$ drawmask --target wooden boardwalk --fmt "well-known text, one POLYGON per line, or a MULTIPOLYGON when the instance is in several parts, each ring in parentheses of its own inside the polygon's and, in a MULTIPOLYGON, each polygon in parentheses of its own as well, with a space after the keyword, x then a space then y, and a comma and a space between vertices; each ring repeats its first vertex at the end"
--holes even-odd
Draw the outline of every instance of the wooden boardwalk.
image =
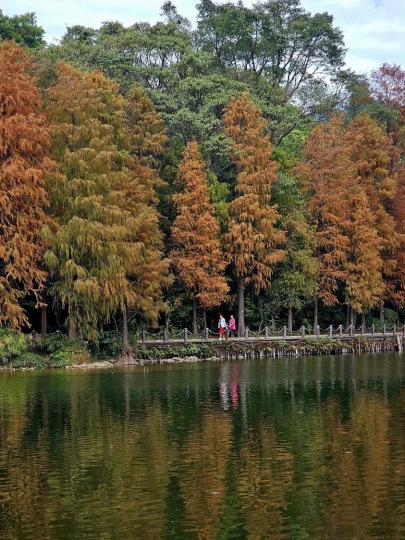
POLYGON ((206 329, 204 333, 198 335, 194 335, 186 329, 179 333, 172 335, 165 330, 153 334, 143 331, 138 342, 144 346, 153 347, 162 347, 192 345, 225 343, 244 343, 257 344, 301 341, 304 339, 313 340, 323 339, 342 340, 350 340, 354 338, 375 339, 382 339, 388 337, 397 337, 405 339, 405 324, 404 326, 387 328, 381 331, 377 331, 373 328, 358 329, 351 331, 350 327, 344 330, 342 326, 333 328, 332 326, 325 330, 318 329, 317 333, 313 334, 307 334, 304 329, 289 333, 286 328, 272 335, 267 327, 260 332, 255 332, 247 330, 243 337, 235 337, 231 336, 224 339, 219 339, 219 335, 206 329))

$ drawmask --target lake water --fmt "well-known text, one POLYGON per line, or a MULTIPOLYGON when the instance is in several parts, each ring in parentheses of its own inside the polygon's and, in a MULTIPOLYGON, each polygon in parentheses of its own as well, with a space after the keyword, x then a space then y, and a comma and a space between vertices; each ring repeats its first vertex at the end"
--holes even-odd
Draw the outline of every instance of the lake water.
POLYGON ((405 356, 393 354, 356 357, 328 357, 172 365, 145 369, 0 373, 0 540, 159 539, 334 539, 405 538, 405 356))

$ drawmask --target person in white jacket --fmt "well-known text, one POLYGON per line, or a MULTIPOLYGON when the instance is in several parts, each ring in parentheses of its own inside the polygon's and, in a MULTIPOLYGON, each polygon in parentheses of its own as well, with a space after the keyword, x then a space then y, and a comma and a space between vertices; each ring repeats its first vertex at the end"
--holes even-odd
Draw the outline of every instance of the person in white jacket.
POLYGON ((219 333, 219 340, 221 340, 225 339, 227 326, 226 321, 222 314, 220 314, 219 319, 218 325, 219 333))

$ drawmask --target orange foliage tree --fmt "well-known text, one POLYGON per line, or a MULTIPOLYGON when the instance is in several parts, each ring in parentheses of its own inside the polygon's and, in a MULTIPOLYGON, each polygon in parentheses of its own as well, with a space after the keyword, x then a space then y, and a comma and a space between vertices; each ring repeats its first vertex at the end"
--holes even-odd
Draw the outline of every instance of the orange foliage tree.
POLYGON ((34 79, 29 75, 30 59, 22 48, 11 42, 4 42, 0 47, 0 324, 7 324, 15 328, 28 323, 26 315, 20 303, 21 299, 28 295, 34 295, 38 304, 40 291, 44 284, 46 275, 41 265, 43 246, 40 236, 41 228, 49 222, 44 210, 49 205, 44 188, 44 178, 51 165, 48 155, 50 144, 50 140, 45 116, 41 113, 42 104, 34 79))
POLYGON ((197 142, 193 141, 187 144, 182 161, 179 167, 178 178, 183 187, 182 191, 174 196, 174 200, 178 213, 173 226, 172 233, 173 247, 171 257, 177 270, 180 279, 191 292, 193 297, 193 333, 197 332, 196 301, 206 310, 222 303, 228 291, 228 287, 224 276, 224 272, 226 264, 220 248, 218 223, 215 217, 215 209, 209 200, 205 166, 197 142))
POLYGON ((141 86, 133 86, 126 95, 126 116, 132 132, 132 149, 135 156, 139 158, 141 163, 155 169, 159 166, 159 159, 165 151, 165 146, 168 141, 165 127, 161 117, 156 110, 152 102, 141 86))
POLYGON ((48 90, 47 113, 52 124, 53 140, 53 156, 58 166, 57 172, 49 176, 48 183, 52 213, 61 225, 56 236, 48 235, 48 248, 45 259, 54 277, 54 292, 68 312, 69 333, 72 338, 78 329, 82 335, 92 336, 120 309, 123 315, 123 353, 130 352, 127 327, 127 309, 135 309, 147 319, 155 321, 162 306, 161 287, 165 279, 167 267, 161 256, 162 238, 159 230, 155 190, 156 174, 131 155, 134 144, 133 135, 125 115, 125 104, 116 84, 96 72, 84 73, 62 63, 58 69, 58 82, 48 90))
POLYGON ((333 306, 338 300, 336 295, 339 283, 343 283, 347 275, 345 267, 348 258, 349 242, 348 231, 349 219, 349 188, 357 183, 356 172, 351 161, 345 137, 345 131, 342 118, 337 116, 327 123, 316 126, 307 139, 303 150, 304 160, 296 169, 297 175, 303 180, 304 186, 309 196, 308 207, 316 227, 316 256, 318 264, 318 277, 314 316, 314 326, 318 325, 318 299, 326 306, 333 306))
POLYGON ((350 220, 348 228, 349 243, 348 258, 345 266, 346 272, 346 301, 351 309, 351 317, 350 324, 354 324, 354 313, 362 313, 364 322, 365 312, 376 306, 379 302, 384 289, 384 283, 382 274, 383 262, 381 255, 381 242, 376 225, 375 215, 371 210, 367 196, 364 189, 359 185, 353 187, 350 199, 350 220))
MULTIPOLYGON (((357 172, 361 186, 364 190, 367 197, 371 212, 374 217, 375 225, 380 242, 380 255, 383 259, 383 272, 388 284, 396 272, 396 264, 395 255, 399 245, 399 237, 397 233, 395 220, 392 213, 388 211, 396 194, 397 186, 397 177, 396 170, 397 152, 393 145, 391 140, 377 124, 367 114, 359 114, 349 125, 346 134, 350 155, 357 172)), ((381 292, 381 305, 384 297, 389 298, 389 287, 381 292)))
POLYGON ((393 303, 397 308, 401 308, 405 307, 405 165, 401 163, 398 173, 398 186, 397 193, 394 199, 393 208, 393 214, 395 219, 398 237, 399 237, 398 247, 395 253, 395 267, 389 281, 389 297, 393 303))
POLYGON ((271 283, 272 272, 275 264, 282 260, 285 252, 278 248, 284 239, 284 233, 276 227, 279 216, 277 209, 271 202, 271 193, 272 187, 277 178, 277 164, 272 159, 272 148, 270 137, 265 133, 266 125, 257 106, 253 103, 249 94, 245 92, 230 101, 224 116, 224 127, 226 135, 230 138, 233 144, 232 158, 237 168, 236 197, 230 204, 229 209, 230 215, 229 230, 225 238, 228 253, 236 274, 238 291, 238 332, 240 336, 245 331, 244 302, 246 284, 252 283, 256 292, 268 288, 271 283))

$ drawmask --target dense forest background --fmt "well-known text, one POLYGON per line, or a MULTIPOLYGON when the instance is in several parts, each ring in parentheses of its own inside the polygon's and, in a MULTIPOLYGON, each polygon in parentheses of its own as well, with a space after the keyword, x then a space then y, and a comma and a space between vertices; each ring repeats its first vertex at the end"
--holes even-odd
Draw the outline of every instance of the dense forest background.
POLYGON ((404 319, 405 296, 405 171, 404 166, 405 72, 400 66, 385 64, 367 77, 346 69, 344 37, 329 13, 307 13, 297 0, 271 0, 247 9, 241 2, 217 5, 210 0, 199 3, 197 24, 193 28, 170 1, 163 5, 161 22, 154 25, 138 21, 128 28, 115 21, 107 21, 99 28, 69 26, 58 44, 47 44, 33 13, 10 18, 0 12, 0 323, 37 331, 58 330, 93 340, 104 330, 124 329, 124 349, 129 347, 128 333, 144 325, 201 330, 207 326, 215 329, 219 312, 236 315, 239 329, 289 325, 289 329, 331 324, 394 323, 404 319))

